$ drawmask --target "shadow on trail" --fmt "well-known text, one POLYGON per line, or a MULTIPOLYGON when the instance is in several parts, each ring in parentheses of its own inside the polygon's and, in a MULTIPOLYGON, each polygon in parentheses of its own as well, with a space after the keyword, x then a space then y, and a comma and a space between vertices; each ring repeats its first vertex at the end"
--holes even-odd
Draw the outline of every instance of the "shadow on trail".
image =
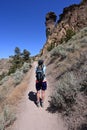
POLYGON ((48 101, 49 103, 49 105, 46 110, 47 111, 50 113, 55 113, 59 110, 58 109, 52 102, 53 101, 48 101))
POLYGON ((36 104, 36 99, 37 101, 36 93, 32 91, 31 90, 28 94, 28 99, 34 102, 35 106, 36 104))

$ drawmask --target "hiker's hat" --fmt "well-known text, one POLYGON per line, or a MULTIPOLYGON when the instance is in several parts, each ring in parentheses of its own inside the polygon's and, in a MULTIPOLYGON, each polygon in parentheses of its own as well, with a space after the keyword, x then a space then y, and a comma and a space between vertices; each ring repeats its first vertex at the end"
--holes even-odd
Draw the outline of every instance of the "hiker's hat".
POLYGON ((42 65, 44 61, 43 60, 39 60, 38 63, 38 65, 42 65))

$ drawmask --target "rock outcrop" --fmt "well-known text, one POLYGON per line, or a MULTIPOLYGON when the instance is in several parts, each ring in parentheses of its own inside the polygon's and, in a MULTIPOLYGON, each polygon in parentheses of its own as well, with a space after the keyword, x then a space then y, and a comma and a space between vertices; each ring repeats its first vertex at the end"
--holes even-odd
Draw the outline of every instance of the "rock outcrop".
POLYGON ((47 39, 45 44, 42 50, 41 54, 45 54, 47 51, 48 46, 52 45, 55 46, 56 46, 61 43, 61 41, 66 35, 66 31, 69 29, 73 31, 73 32, 77 32, 84 27, 86 27, 87 25, 87 0, 83 0, 80 4, 77 5, 77 4, 72 5, 68 7, 64 8, 63 12, 60 16, 59 21, 58 19, 57 23, 55 23, 57 18, 55 13, 53 12, 51 12, 47 13, 46 18, 46 23, 45 21, 46 29, 46 33, 47 39))
POLYGON ((53 12, 49 12, 48 14, 47 12, 46 19, 46 23, 45 21, 46 29, 46 36, 48 39, 48 36, 52 33, 55 26, 55 24, 57 17, 55 13, 53 12))

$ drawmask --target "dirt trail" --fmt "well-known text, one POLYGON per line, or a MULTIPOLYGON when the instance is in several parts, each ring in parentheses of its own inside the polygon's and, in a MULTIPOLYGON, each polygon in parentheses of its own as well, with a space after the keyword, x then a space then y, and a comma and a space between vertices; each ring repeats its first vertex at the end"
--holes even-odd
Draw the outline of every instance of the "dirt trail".
POLYGON ((29 85, 28 89, 25 94, 25 95, 21 101, 21 102, 18 107, 18 110, 17 119, 12 127, 12 129, 10 130, 67 130, 63 123, 62 119, 56 114, 52 114, 47 111, 46 110, 46 109, 48 105, 49 96, 51 91, 50 90, 50 86, 48 86, 48 88, 46 92, 46 96, 45 101, 44 108, 39 108, 35 105, 34 101, 36 98, 36 94, 35 96, 36 91, 35 86, 35 74, 34 70, 36 63, 34 63, 32 68, 30 72, 30 76, 31 74, 29 81, 29 85))

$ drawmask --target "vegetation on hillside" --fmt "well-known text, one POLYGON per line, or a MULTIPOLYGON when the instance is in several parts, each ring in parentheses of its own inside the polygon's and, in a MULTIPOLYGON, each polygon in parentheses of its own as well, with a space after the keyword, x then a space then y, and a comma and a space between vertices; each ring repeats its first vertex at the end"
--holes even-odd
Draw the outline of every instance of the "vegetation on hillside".
MULTIPOLYGON (((74 37, 75 33, 72 29, 68 29, 67 28, 65 37, 61 38, 61 40, 59 44, 62 44, 68 42, 72 37, 73 35, 74 37)), ((55 40, 52 40, 50 45, 47 46, 47 50, 48 52, 52 50, 55 46, 55 40)), ((58 46, 58 48, 59 48, 59 47, 58 46)), ((63 48, 63 47, 62 46, 62 48, 63 48)))
POLYGON ((22 53, 21 54, 20 48, 16 47, 14 51, 15 53, 15 55, 14 56, 10 56, 10 60, 11 66, 8 72, 9 73, 2 73, 2 75, 0 77, 0 130, 7 130, 5 129, 9 127, 7 126, 9 126, 16 120, 16 116, 14 112, 15 112, 14 108, 16 103, 18 102, 21 97, 21 95, 22 97, 25 89, 26 91, 27 83, 23 82, 23 86, 22 83, 23 79, 27 76, 25 75, 29 70, 31 67, 31 63, 30 52, 25 49, 24 49, 22 53))
POLYGON ((15 53, 15 55, 13 56, 11 56, 11 60, 9 61, 13 64, 12 65, 9 70, 8 74, 9 76, 12 72, 13 73, 18 69, 22 67, 25 62, 28 63, 29 63, 31 62, 30 57, 30 52, 25 49, 24 49, 22 53, 21 54, 20 48, 16 47, 14 51, 15 53))
POLYGON ((10 69, 9 67, 8 73, 3 72, 0 76, 0 80, 2 80, 5 76, 9 76, 10 75, 13 73, 15 73, 17 69, 19 69, 24 65, 25 67, 25 62, 27 64, 28 63, 30 67, 31 65, 31 61, 30 52, 28 50, 24 49, 23 52, 21 52, 19 47, 16 47, 14 50, 14 55, 12 56, 8 56, 10 57, 9 61, 11 65, 10 64, 10 69))
POLYGON ((53 72, 48 72, 51 74, 55 76, 53 76, 54 80, 54 84, 51 85, 55 88, 53 92, 53 93, 49 102, 50 103, 48 108, 46 109, 52 113, 59 112, 61 113, 68 124, 69 130, 86 130, 87 128, 87 27, 83 29, 80 32, 73 36, 72 37, 72 38, 67 41, 69 42, 64 42, 63 44, 59 45, 56 47, 51 51, 50 52, 50 57, 47 61, 48 69, 51 65, 52 66, 54 67, 50 69, 52 70, 53 68, 53 72))

